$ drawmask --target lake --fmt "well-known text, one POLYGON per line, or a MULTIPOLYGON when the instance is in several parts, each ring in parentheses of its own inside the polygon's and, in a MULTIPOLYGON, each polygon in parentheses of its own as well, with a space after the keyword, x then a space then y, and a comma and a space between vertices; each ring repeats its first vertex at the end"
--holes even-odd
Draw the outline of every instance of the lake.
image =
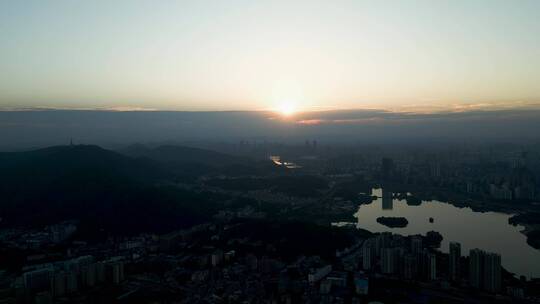
POLYGON ((461 243, 462 255, 468 255, 470 249, 477 248, 501 254, 502 264, 505 269, 518 275, 523 275, 529 277, 540 277, 540 250, 535 249, 527 244, 525 235, 520 232, 525 227, 509 225, 508 220, 512 215, 495 212, 476 212, 469 208, 459 208, 447 203, 436 201, 424 201, 418 206, 409 206, 405 200, 392 199, 391 193, 386 191, 383 196, 383 189, 373 189, 371 193, 379 198, 368 205, 361 205, 354 216, 358 219, 357 227, 373 232, 383 232, 387 231, 398 234, 405 235, 423 234, 432 230, 441 233, 444 239, 441 245, 441 251, 448 253, 448 244, 453 241, 461 243), (405 217, 409 222, 406 228, 390 228, 378 223, 376 219, 381 216, 405 217), (432 224, 429 220, 430 217, 434 219, 432 224))

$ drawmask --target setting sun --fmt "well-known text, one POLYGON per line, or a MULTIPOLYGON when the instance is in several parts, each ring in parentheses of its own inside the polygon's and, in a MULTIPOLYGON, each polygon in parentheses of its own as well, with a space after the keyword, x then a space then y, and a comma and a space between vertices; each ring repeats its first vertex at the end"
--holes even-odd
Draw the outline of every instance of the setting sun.
POLYGON ((285 116, 290 116, 294 114, 297 110, 295 102, 289 101, 284 102, 280 103, 277 109, 278 112, 285 116))

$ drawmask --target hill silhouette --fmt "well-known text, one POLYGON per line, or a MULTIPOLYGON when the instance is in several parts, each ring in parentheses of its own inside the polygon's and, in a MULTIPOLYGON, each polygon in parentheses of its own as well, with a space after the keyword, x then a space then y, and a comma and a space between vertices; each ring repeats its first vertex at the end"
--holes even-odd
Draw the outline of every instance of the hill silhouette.
POLYGON ((127 156, 144 159, 148 159, 159 162, 185 182, 191 181, 194 177, 211 173, 218 174, 222 173, 230 175, 247 175, 264 173, 270 170, 276 170, 276 167, 269 162, 258 162, 248 158, 231 155, 210 150, 183 146, 171 145, 164 145, 153 148, 140 144, 136 144, 118 151, 127 156))
POLYGON ((174 174, 161 164, 149 159, 136 159, 94 146, 79 145, 75 146, 59 146, 25 152, 0 153, 0 215, 3 225, 21 225, 26 224, 39 225, 48 224, 68 219, 80 219, 82 226, 88 227, 88 231, 105 230, 112 232, 164 231, 201 222, 210 217, 214 210, 208 194, 180 190, 171 186, 159 186, 159 182, 176 178, 174 174))
POLYGON ((170 177, 169 173, 154 162, 143 159, 133 159, 111 151, 92 145, 76 145, 72 146, 57 146, 25 152, 8 152, 0 153, 0 162, 1 178, 6 178, 3 182, 19 182, 22 178, 32 182, 45 182, 74 175, 73 177, 79 178, 98 173, 105 175, 128 178, 135 180, 147 180, 170 177))
POLYGON ((138 144, 119 151, 126 155, 134 157, 143 157, 148 158, 162 162, 175 163, 195 163, 214 166, 222 166, 241 163, 247 160, 242 158, 214 151, 203 149, 183 146, 171 145, 164 145, 153 148, 150 148, 144 145, 138 144))

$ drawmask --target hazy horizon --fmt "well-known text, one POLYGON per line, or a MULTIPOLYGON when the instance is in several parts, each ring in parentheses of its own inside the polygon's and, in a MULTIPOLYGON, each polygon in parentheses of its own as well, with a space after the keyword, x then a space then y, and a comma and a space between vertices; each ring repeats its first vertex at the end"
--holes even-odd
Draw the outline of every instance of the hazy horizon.
POLYGON ((15 149, 67 144, 73 139, 76 143, 93 144, 108 146, 144 143, 203 141, 237 143, 242 140, 251 140, 256 139, 277 142, 302 144, 306 139, 315 139, 324 144, 347 143, 444 143, 521 142, 536 143, 540 141, 537 130, 540 130, 540 109, 502 109, 491 111, 477 111, 425 113, 396 112, 381 110, 355 110, 299 112, 289 116, 270 111, 215 111, 199 112, 177 111, 120 111, 62 110, 0 111, 0 127, 3 131, 3 140, 0 144, 0 149, 15 149))

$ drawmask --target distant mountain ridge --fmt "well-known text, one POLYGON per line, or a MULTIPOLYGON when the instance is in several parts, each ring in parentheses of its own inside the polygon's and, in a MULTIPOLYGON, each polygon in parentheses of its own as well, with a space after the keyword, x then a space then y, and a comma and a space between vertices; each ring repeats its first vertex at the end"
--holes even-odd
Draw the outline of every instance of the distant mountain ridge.
POLYGON ((168 145, 163 145, 153 148, 151 148, 141 144, 137 144, 118 151, 121 153, 133 157, 143 157, 162 162, 173 163, 196 163, 214 166, 224 166, 241 163, 246 161, 245 159, 227 154, 210 150, 203 149, 184 146, 168 145))
POLYGON ((207 174, 225 174, 234 176, 241 175, 254 175, 276 170, 275 165, 268 161, 256 161, 246 157, 236 156, 205 149, 183 146, 169 145, 165 145, 154 147, 148 147, 141 144, 137 144, 118 151, 118 152, 131 157, 139 159, 148 159, 159 163, 172 172, 180 179, 185 182, 189 182, 199 176, 207 174))

